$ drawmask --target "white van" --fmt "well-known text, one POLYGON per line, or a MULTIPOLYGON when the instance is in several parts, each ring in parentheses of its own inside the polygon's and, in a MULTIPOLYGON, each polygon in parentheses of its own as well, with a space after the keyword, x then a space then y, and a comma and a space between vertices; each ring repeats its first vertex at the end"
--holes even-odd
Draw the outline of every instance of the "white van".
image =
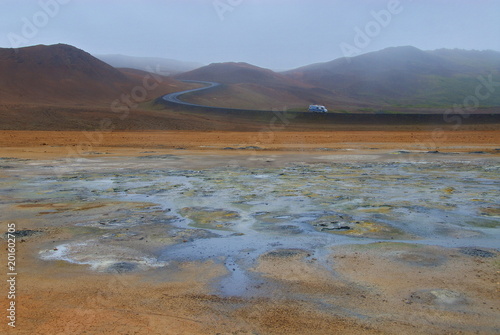
POLYGON ((327 113, 328 111, 325 106, 319 105, 310 105, 309 108, 309 112, 314 112, 327 113))

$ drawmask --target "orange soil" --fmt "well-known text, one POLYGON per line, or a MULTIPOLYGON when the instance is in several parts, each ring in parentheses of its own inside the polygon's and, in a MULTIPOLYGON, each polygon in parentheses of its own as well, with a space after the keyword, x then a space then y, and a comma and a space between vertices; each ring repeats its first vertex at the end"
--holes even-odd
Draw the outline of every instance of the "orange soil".
MULTIPOLYGON (((186 264, 175 280, 166 282, 159 278, 138 274, 116 275, 90 272, 87 267, 60 262, 45 262, 38 259, 37 251, 63 242, 70 237, 50 228, 43 237, 18 241, 18 328, 12 329, 2 322, 0 333, 19 334, 301 334, 437 334, 468 329, 486 333, 495 327, 494 315, 498 315, 499 306, 492 297, 498 293, 498 260, 475 260, 451 251, 428 249, 433 253, 456 259, 451 266, 442 266, 430 269, 405 265, 405 276, 402 282, 397 278, 402 263, 387 258, 386 253, 356 250, 353 254, 338 248, 333 268, 339 275, 334 277, 299 259, 281 260, 263 259, 256 270, 288 286, 290 291, 326 299, 333 304, 378 317, 365 320, 341 315, 309 302, 295 299, 296 295, 252 299, 226 298, 210 295, 206 283, 224 273, 224 269, 214 264, 186 264), (427 288, 446 288, 455 289, 463 287, 468 297, 477 295, 470 308, 477 317, 408 300, 416 290, 427 288), (372 275, 364 277, 356 269, 368 269, 372 275), (450 325, 460 325, 459 329, 450 329, 450 325)), ((500 131, 449 131, 439 138, 432 132, 386 131, 292 132, 194 132, 179 131, 157 132, 128 132, 34 131, 0 131, 0 156, 42 159, 67 155, 69 150, 85 153, 110 151, 117 155, 136 155, 145 149, 168 150, 179 148, 194 149, 198 152, 225 152, 248 154, 246 150, 217 151, 225 147, 256 146, 266 149, 296 152, 318 148, 341 148, 394 150, 405 149, 455 151, 481 150, 495 152, 500 146, 500 131)), ((23 229, 41 229, 28 217, 16 223, 23 229)), ((7 297, 2 294, 0 304, 6 307, 7 297)), ((0 291, 8 292, 4 280, 0 291)), ((6 259, 3 247, 0 256, 6 259)), ((184 150, 175 150, 180 155, 184 150)))
POLYGON ((0 147, 3 152, 23 152, 19 148, 24 148, 27 156, 39 153, 49 156, 58 155, 66 155, 70 152, 83 154, 94 151, 125 149, 166 149, 219 150, 227 147, 238 148, 249 146, 256 146, 262 149, 281 151, 306 151, 320 148, 341 149, 353 149, 422 150, 458 151, 484 150, 495 151, 500 147, 500 131, 450 131, 442 133, 427 131, 363 131, 309 132, 274 132, 265 130, 258 132, 191 132, 187 131, 109 132, 60 131, 0 131, 0 147))

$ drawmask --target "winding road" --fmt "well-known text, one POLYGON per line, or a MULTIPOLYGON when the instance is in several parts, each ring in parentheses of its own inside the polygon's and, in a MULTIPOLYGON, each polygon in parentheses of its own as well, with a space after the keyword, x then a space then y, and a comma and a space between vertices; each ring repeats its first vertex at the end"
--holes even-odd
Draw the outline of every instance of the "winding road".
POLYGON ((213 88, 221 85, 221 84, 214 82, 201 81, 191 80, 182 80, 183 82, 190 83, 198 83, 207 85, 207 86, 199 88, 178 92, 172 93, 162 96, 162 99, 168 102, 185 105, 191 106, 211 108, 220 108, 213 106, 208 106, 196 104, 191 103, 180 100, 180 96, 189 93, 196 92, 213 88))

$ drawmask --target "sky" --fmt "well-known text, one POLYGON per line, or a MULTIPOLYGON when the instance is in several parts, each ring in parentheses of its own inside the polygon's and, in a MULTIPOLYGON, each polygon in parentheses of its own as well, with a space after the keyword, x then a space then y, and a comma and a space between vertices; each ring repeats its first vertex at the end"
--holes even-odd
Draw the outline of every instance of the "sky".
POLYGON ((141 0, 0 0, 0 47, 6 48, 45 44, 63 43, 72 45, 95 55, 112 54, 147 57, 161 57, 205 64, 230 61, 245 62, 275 70, 284 70, 343 57, 349 57, 390 47, 411 45, 424 50, 451 48, 500 51, 500 0, 141 0))

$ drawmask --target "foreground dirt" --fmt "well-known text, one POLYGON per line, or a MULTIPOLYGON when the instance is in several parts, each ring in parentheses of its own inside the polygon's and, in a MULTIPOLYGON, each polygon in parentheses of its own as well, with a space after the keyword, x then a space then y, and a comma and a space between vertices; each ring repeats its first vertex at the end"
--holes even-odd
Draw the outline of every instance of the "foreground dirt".
MULTIPOLYGON (((262 297, 228 297, 213 295, 209 287, 214 279, 226 273, 225 266, 211 262, 187 262, 179 266, 175 275, 169 277, 159 270, 137 273, 101 273, 90 271, 88 266, 71 264, 63 261, 41 261, 38 256, 39 251, 67 241, 71 237, 60 230, 39 226, 36 220, 26 216, 16 222, 19 229, 43 229, 44 235, 19 238, 17 246, 18 290, 16 330, 9 328, 4 320, 0 326, 0 333, 16 334, 305 334, 497 334, 500 330, 499 318, 500 312, 499 298, 500 267, 498 252, 489 250, 495 257, 486 258, 464 253, 457 249, 398 243, 377 243, 360 246, 340 246, 333 248, 326 264, 319 264, 301 250, 261 256, 254 270, 267 278, 276 288, 273 294, 262 297)), ((74 151, 83 155, 108 153, 117 156, 132 156, 153 148, 157 152, 179 149, 176 153, 226 153, 247 155, 254 150, 285 153, 301 151, 315 152, 326 149, 355 149, 360 152, 376 149, 387 150, 431 150, 464 152, 477 151, 496 153, 500 145, 500 132, 459 131, 447 133, 437 138, 434 132, 399 132, 395 131, 361 132, 205 132, 112 132, 106 133, 1 131, 0 136, 0 156, 39 159, 65 156, 74 151), (240 149, 256 145, 259 149, 240 149)), ((1 294, 0 306, 7 306, 7 297, 1 294)), ((6 282, 2 281, 1 292, 7 292, 6 282)), ((2 246, 0 256, 6 260, 5 250, 2 246)), ((36 208, 40 213, 48 209, 36 208)))
MULTIPOLYGON (((266 297, 225 297, 211 294, 209 288, 211 282, 226 271, 222 265, 211 262, 200 263, 192 262, 181 265, 174 276, 166 276, 165 270, 140 273, 95 273, 86 266, 70 264, 63 261, 48 262, 37 259, 37 251, 55 241, 64 240, 65 236, 54 230, 41 237, 24 238, 18 245, 18 276, 17 321, 15 330, 1 324, 2 333, 15 334, 306 334, 496 334, 499 329, 498 317, 500 310, 498 299, 500 272, 498 257, 484 258, 463 254, 460 250, 400 243, 377 243, 365 245, 334 247, 326 267, 318 264, 303 251, 290 250, 261 256, 256 271, 275 284, 276 289, 266 297)), ((22 228, 41 228, 32 226, 26 220, 22 228)), ((1 305, 6 307, 7 299, 2 295, 1 305)))

